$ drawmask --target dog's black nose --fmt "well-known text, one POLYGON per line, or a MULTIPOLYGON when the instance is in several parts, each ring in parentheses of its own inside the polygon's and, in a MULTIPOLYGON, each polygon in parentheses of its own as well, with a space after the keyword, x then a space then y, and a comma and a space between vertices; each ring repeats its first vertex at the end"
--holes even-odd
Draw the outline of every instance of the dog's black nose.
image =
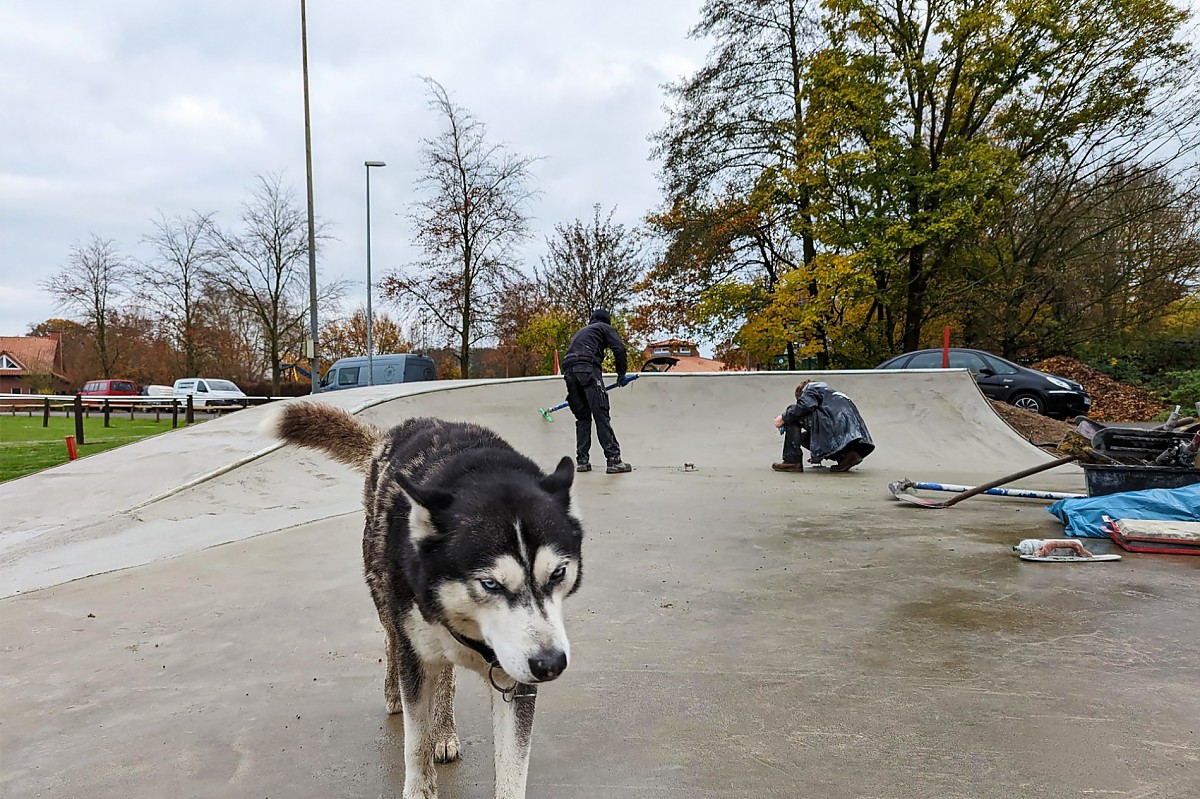
POLYGON ((563 672, 567 665, 567 656, 565 652, 560 650, 543 650, 528 661, 531 674, 539 681, 546 681, 553 680, 563 672))

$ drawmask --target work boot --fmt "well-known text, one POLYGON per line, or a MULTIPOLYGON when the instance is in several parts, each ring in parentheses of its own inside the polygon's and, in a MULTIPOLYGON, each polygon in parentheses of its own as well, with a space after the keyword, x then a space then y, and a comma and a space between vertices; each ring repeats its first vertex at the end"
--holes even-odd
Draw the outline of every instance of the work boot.
POLYGON ((577 461, 576 471, 580 473, 589 472, 593 469, 591 468, 590 462, 586 461, 577 461))
POLYGON ((632 471, 632 466, 622 461, 618 460, 619 461, 609 462, 606 469, 606 474, 612 474, 627 473, 632 471))
POLYGON ((795 463, 785 462, 777 462, 772 464, 772 469, 781 472, 803 472, 804 470, 803 464, 799 462, 795 463))
POLYGON ((858 452, 852 450, 847 452, 838 460, 836 465, 829 469, 833 472, 845 472, 862 462, 863 458, 858 452))

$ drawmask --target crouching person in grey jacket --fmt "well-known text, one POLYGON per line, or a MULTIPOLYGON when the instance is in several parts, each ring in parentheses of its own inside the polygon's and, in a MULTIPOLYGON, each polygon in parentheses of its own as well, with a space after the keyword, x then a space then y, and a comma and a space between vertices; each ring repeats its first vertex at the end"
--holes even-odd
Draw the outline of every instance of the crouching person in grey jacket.
POLYGON ((795 393, 796 401, 774 420, 775 427, 781 429, 784 435, 783 460, 772 465, 775 471, 803 472, 803 448, 810 449, 810 464, 819 464, 823 459, 836 461, 831 471, 844 472, 859 464, 875 447, 864 419, 853 402, 846 394, 832 389, 824 382, 806 381, 797 386, 795 393))

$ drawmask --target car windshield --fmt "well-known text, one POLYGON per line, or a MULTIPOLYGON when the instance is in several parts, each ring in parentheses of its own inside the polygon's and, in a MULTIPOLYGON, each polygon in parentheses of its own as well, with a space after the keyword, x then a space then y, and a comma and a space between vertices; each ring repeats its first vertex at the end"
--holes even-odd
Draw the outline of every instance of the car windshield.
POLYGON ((213 380, 209 379, 207 383, 210 389, 214 391, 230 391, 237 392, 241 390, 236 385, 229 381, 221 380, 213 380))

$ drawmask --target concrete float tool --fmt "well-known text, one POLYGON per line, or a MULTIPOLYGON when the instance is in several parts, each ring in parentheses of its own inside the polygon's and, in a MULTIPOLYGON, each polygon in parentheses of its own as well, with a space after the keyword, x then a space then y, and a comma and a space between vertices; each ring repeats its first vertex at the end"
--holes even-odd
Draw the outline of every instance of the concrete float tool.
MULTIPOLYGON (((569 403, 564 401, 550 408, 537 408, 539 414, 548 422, 554 422, 552 414, 557 411, 568 407, 569 403)), ((627 375, 625 385, 628 385, 639 378, 637 373, 632 375, 627 375)), ((606 392, 618 387, 618 383, 614 383, 604 388, 606 392)))

